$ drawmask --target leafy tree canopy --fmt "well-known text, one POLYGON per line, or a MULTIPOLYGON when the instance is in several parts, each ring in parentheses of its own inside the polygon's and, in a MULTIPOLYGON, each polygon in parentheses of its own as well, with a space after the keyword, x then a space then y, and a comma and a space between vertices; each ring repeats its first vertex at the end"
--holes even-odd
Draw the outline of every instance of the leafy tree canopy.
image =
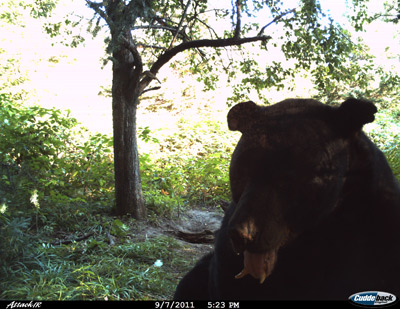
MULTIPOLYGON (((278 0, 262 1, 221 1, 214 3, 207 1, 165 1, 120 1, 86 2, 96 13, 90 21, 90 30, 95 36, 105 26, 104 21, 109 24, 114 16, 107 13, 110 3, 121 6, 120 10, 125 10, 126 17, 118 22, 131 29, 134 41, 142 58, 144 69, 150 71, 159 58, 174 47, 187 42, 204 39, 214 40, 238 37, 255 37, 263 35, 265 39, 251 44, 209 48, 201 47, 187 50, 185 56, 172 63, 174 68, 197 74, 204 83, 206 90, 214 90, 225 76, 232 88, 231 103, 248 99, 250 91, 255 91, 261 101, 267 101, 266 93, 269 88, 282 89, 288 86, 288 80, 293 79, 296 74, 306 73, 316 86, 318 97, 328 102, 335 102, 343 96, 360 94, 369 95, 365 91, 374 79, 375 72, 382 72, 374 63, 374 58, 368 52, 368 48, 360 41, 353 38, 350 31, 337 23, 323 11, 319 2, 314 0, 304 0, 288 4, 278 0), (271 59, 271 52, 278 51, 284 54, 284 61, 271 59)), ((356 30, 362 30, 364 24, 384 15, 389 18, 390 14, 377 13, 373 16, 367 15, 368 1, 356 0, 349 4, 354 14, 348 17, 356 30)), ((119 44, 108 39, 108 54, 119 44)), ((392 13, 396 6, 385 3, 382 8, 392 13)))

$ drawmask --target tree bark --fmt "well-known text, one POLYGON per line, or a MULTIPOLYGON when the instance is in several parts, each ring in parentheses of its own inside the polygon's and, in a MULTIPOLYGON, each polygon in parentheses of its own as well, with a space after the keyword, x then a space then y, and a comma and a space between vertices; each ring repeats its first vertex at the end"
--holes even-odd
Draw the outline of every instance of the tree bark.
MULTIPOLYGON (((136 113, 138 98, 134 97, 130 101, 122 95, 113 94, 113 123, 114 145, 115 190, 116 196, 116 211, 117 215, 131 214, 134 218, 141 219, 145 216, 146 211, 143 199, 142 191, 136 132, 136 113)), ((115 88, 121 88, 120 84, 112 87, 115 88)), ((117 80, 115 72, 113 78, 117 80)), ((113 82, 114 86, 118 82, 113 82)))
POLYGON ((135 46, 131 45, 132 39, 130 31, 126 31, 123 39, 123 43, 119 45, 113 53, 114 62, 113 65, 113 73, 112 96, 114 148, 115 187, 116 199, 116 211, 117 215, 131 214, 135 219, 141 219, 145 217, 146 211, 142 194, 142 190, 139 161, 136 128, 136 116, 137 106, 139 102, 139 95, 138 88, 140 76, 142 72, 142 65, 140 57, 134 50, 135 46))

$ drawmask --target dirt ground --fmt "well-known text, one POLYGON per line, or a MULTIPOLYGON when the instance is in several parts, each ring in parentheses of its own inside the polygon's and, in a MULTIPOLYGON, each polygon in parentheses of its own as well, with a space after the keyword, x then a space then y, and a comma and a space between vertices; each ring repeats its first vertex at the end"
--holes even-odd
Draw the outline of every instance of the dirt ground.
POLYGON ((177 221, 173 222, 174 225, 169 227, 172 229, 172 234, 174 234, 179 241, 183 241, 191 244, 195 250, 199 252, 199 257, 209 252, 213 249, 214 234, 220 227, 224 214, 221 209, 192 209, 181 215, 177 221))
POLYGON ((222 208, 210 208, 197 208, 188 210, 173 218, 169 219, 162 219, 156 224, 150 224, 143 222, 135 229, 137 233, 135 237, 136 240, 143 240, 160 236, 165 235, 174 237, 178 241, 185 245, 189 245, 195 251, 199 258, 213 249, 214 234, 219 228, 224 215, 222 208))

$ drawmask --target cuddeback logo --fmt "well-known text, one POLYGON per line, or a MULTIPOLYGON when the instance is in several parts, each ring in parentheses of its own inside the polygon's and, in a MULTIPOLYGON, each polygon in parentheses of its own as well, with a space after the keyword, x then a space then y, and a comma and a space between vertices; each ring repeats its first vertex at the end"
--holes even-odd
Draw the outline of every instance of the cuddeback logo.
POLYGON ((353 304, 363 306, 369 307, 370 306, 382 306, 393 305, 396 301, 397 299, 395 295, 386 292, 374 291, 369 291, 365 292, 361 292, 354 294, 349 297, 349 299, 353 304))

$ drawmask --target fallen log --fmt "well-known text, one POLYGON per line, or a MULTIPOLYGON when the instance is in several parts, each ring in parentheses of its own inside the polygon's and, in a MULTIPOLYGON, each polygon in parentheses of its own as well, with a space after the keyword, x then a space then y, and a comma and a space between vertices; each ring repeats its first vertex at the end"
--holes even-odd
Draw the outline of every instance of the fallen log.
POLYGON ((178 230, 176 231, 168 231, 169 234, 172 234, 178 238, 187 242, 194 243, 213 243, 214 239, 214 234, 213 232, 209 230, 205 230, 197 232, 187 231, 178 230))

